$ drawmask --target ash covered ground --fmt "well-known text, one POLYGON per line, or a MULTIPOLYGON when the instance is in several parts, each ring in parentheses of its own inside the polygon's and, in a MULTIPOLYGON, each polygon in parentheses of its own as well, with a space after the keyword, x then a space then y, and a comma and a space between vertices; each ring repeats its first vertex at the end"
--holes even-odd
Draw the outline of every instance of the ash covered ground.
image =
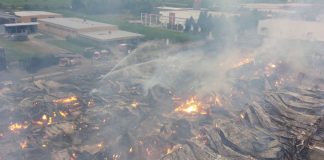
POLYGON ((324 154, 323 110, 324 106, 324 73, 323 54, 316 52, 316 46, 304 44, 281 43, 280 45, 269 42, 259 48, 251 50, 239 49, 215 50, 201 50, 203 44, 191 44, 187 46, 165 46, 159 42, 147 43, 116 63, 113 67, 86 70, 57 77, 2 83, 0 95, 1 106, 0 115, 0 159, 11 160, 31 159, 36 160, 52 159, 57 160, 81 160, 92 159, 103 160, 108 159, 119 160, 198 160, 231 159, 320 159, 324 154))

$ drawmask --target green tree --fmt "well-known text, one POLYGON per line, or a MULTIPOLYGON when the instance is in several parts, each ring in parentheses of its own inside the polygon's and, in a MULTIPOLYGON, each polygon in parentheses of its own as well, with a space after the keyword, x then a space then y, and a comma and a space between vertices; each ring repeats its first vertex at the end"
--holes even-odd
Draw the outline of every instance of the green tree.
POLYGON ((85 8, 84 5, 84 0, 72 0, 71 3, 72 9, 75 10, 80 10, 85 8))
POLYGON ((206 11, 202 11, 199 16, 197 23, 201 30, 201 33, 205 34, 208 33, 208 26, 209 28, 208 23, 208 12, 206 11))
POLYGON ((191 26, 190 22, 188 18, 185 22, 185 27, 184 32, 188 32, 192 30, 191 29, 192 24, 191 26))

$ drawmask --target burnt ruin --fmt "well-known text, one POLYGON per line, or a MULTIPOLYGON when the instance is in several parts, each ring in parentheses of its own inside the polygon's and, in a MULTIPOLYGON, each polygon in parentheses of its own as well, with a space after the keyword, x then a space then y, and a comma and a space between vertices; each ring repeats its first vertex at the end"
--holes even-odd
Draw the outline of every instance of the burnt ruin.
MULTIPOLYGON (((235 59, 231 57, 231 64, 226 66, 221 63, 215 63, 224 73, 217 72, 215 80, 207 76, 211 72, 201 73, 199 69, 200 59, 196 56, 200 53, 187 54, 196 46, 171 48, 168 52, 161 48, 162 54, 148 54, 151 50, 139 49, 107 70, 92 70, 82 74, 76 73, 45 80, 36 78, 32 81, 3 85, 0 98, 2 104, 0 112, 1 117, 7 117, 0 122, 0 130, 1 158, 11 160, 31 159, 36 160, 52 159, 57 160, 103 160, 107 159, 120 160, 178 160, 269 159, 320 159, 324 153, 324 127, 323 116, 324 102, 323 77, 321 72, 317 72, 320 68, 312 68, 314 72, 302 72, 293 67, 287 60, 265 58, 263 54, 235 59), (223 74, 230 87, 213 90, 216 85, 206 82, 221 79, 223 74), (164 80, 159 83, 152 83, 157 82, 160 77, 164 80), (183 65, 185 61, 189 61, 187 65, 183 65), (191 61, 192 56, 196 61, 191 61), (187 69, 191 65, 193 69, 187 69), (199 91, 203 88, 205 92, 199 91)), ((209 59, 215 59, 203 54, 209 59)), ((220 61, 227 62, 222 57, 220 61)), ((208 65, 213 70, 219 70, 208 65)), ((157 45, 152 48, 163 47, 157 45)))

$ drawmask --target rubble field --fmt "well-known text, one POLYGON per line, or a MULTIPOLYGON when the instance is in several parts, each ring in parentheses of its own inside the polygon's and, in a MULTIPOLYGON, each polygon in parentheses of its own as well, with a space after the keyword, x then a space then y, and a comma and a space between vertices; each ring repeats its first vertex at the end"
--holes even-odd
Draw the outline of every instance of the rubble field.
MULTIPOLYGON (((191 84, 201 78, 189 71, 178 73, 177 85, 170 87, 158 84, 148 88, 144 87, 143 83, 159 69, 161 58, 143 57, 137 56, 135 64, 118 65, 107 74, 103 72, 89 72, 78 75, 67 75, 55 80, 38 79, 33 81, 10 84, 2 84, 0 92, 0 118, 0 159, 9 160, 90 160, 189 160, 284 159, 321 159, 324 155, 324 80, 322 74, 315 69, 308 73, 298 71, 283 60, 271 61, 266 61, 257 56, 253 58, 242 58, 226 71, 226 76, 231 86, 229 90, 220 90, 199 94, 191 84)), ((174 77, 173 73, 167 73, 169 79, 174 77)), ((168 52, 175 52, 176 49, 168 52)))

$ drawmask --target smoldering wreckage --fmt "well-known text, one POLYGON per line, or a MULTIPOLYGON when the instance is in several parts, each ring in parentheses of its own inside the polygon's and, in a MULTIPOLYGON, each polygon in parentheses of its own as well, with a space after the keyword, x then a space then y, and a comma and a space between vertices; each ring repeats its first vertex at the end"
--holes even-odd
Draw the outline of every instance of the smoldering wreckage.
POLYGON ((220 56, 201 54, 211 60, 204 63, 202 58, 196 57, 197 53, 187 53, 192 47, 184 51, 183 47, 174 47, 168 51, 162 50, 163 54, 141 54, 141 50, 132 53, 118 64, 106 74, 96 72, 86 73, 82 76, 67 76, 56 80, 37 80, 15 84, 1 85, 1 92, 0 158, 9 160, 24 159, 42 160, 46 159, 61 160, 103 159, 124 160, 188 160, 243 159, 320 159, 324 154, 324 123, 323 119, 324 99, 322 65, 311 66, 307 72, 302 72, 290 64, 287 59, 271 59, 259 54, 245 55, 235 59, 227 54, 227 60, 220 56), (201 73, 201 68, 209 67, 209 71, 201 73), (208 66, 210 61, 214 62, 212 66, 208 66), (211 74, 210 70, 215 71, 214 75, 211 74), (215 56, 220 60, 214 61, 215 56))

